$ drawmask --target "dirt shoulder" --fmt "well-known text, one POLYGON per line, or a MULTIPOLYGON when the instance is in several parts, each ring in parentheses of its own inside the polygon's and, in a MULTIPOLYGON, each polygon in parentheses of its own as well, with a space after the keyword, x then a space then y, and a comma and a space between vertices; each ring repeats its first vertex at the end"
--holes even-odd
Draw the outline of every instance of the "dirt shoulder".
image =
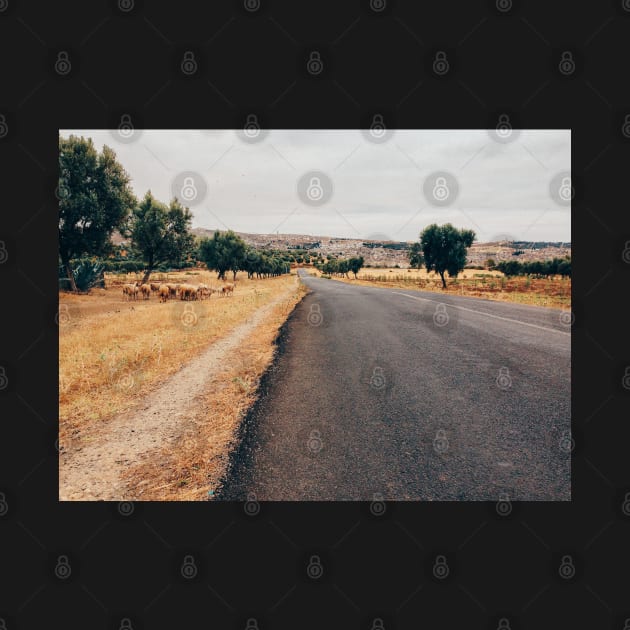
POLYGON ((211 344, 158 387, 138 401, 131 410, 118 414, 90 434, 80 445, 62 452, 60 459, 60 500, 197 500, 205 498, 222 473, 242 416, 254 399, 258 380, 273 357, 273 342, 279 328, 303 294, 294 285, 286 288, 244 322, 235 327, 225 336, 211 344))

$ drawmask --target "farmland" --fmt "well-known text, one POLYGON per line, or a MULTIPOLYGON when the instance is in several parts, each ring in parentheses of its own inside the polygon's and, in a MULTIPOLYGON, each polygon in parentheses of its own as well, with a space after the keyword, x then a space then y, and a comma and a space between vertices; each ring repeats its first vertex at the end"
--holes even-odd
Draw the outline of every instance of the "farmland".
MULTIPOLYGON (((492 300, 558 308, 571 308, 571 280, 557 277, 542 279, 523 277, 506 277, 501 272, 495 271, 466 269, 455 278, 448 279, 446 290, 442 289, 440 277, 423 269, 362 268, 356 278, 351 273, 349 278, 334 275, 335 280, 354 284, 423 291, 434 291, 446 294, 479 297, 492 300)), ((312 275, 321 276, 320 272, 315 269, 308 269, 312 275)))
MULTIPOLYGON (((127 452, 129 463, 124 466, 124 474, 141 481, 140 490, 130 489, 124 497, 172 499, 200 498, 220 475, 227 451, 243 411, 253 400, 259 378, 273 356, 273 342, 279 328, 302 295, 294 274, 257 280, 238 276, 233 297, 225 297, 215 294, 207 300, 188 302, 175 299, 162 304, 155 293, 148 299, 126 300, 122 293, 122 283, 136 280, 135 275, 117 276, 106 274, 106 289, 94 289, 88 294, 60 294, 59 383, 60 496, 73 499, 87 498, 80 476, 91 474, 105 477, 121 473, 108 467, 89 471, 67 464, 73 456, 107 439, 108 425, 133 420, 133 416, 149 405, 152 397, 169 378, 219 342, 234 342, 237 347, 226 356, 217 356, 205 369, 217 371, 214 387, 182 397, 182 403, 189 412, 189 421, 168 427, 168 435, 157 435, 161 438, 147 450, 168 448, 169 453, 159 458, 127 452), (152 495, 159 476, 161 488, 158 495, 152 495), (195 419, 203 419, 198 430, 192 431, 195 419), (176 459, 169 468, 163 465, 169 456, 176 459)), ((220 287, 215 274, 199 269, 189 271, 152 275, 151 281, 174 281, 220 287)), ((104 498, 94 493, 89 498, 104 498)), ((143 426, 132 429, 141 433, 143 426)))

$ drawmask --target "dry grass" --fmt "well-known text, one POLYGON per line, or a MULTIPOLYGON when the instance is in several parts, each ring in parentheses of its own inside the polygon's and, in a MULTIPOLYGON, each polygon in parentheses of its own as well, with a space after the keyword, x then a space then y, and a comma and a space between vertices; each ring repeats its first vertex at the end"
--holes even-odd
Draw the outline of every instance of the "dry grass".
POLYGON ((126 471, 124 477, 131 495, 140 496, 142 500, 179 501, 190 501, 211 499, 221 477, 225 473, 229 453, 235 442, 239 425, 248 409, 255 400, 260 378, 273 359, 274 351, 273 343, 280 327, 305 292, 305 286, 299 285, 298 291, 287 301, 276 305, 269 316, 230 357, 230 362, 216 379, 214 387, 203 396, 197 406, 195 415, 189 419, 187 431, 173 444, 152 453, 150 461, 143 462, 126 471))
MULTIPOLYGON (((565 309, 571 305, 571 280, 558 278, 544 279, 529 279, 525 277, 506 278, 501 272, 466 269, 455 279, 447 278, 447 289, 443 290, 441 281, 438 275, 422 270, 389 269, 385 268, 364 268, 359 273, 356 280, 351 273, 349 279, 333 275, 333 279, 353 284, 423 291, 434 291, 448 294, 478 297, 493 300, 565 309)), ((320 276, 322 274, 314 269, 309 269, 310 273, 320 276)))
MULTIPOLYGON (((118 285, 126 278, 106 278, 107 289, 95 290, 89 295, 60 294, 59 384, 60 448, 65 449, 90 440, 90 435, 116 414, 132 409, 139 400, 181 367, 187 361, 251 316, 258 308, 269 302, 279 293, 296 284, 295 275, 259 280, 249 280, 239 276, 233 298, 214 295, 205 301, 185 302, 176 299, 161 304, 155 294, 147 301, 142 300, 126 302, 118 285)), ((182 272, 169 274, 170 279, 180 282, 205 283, 211 286, 219 286, 215 274, 196 270, 193 275, 182 272)), ((152 280, 159 280, 161 275, 156 273, 152 280)))

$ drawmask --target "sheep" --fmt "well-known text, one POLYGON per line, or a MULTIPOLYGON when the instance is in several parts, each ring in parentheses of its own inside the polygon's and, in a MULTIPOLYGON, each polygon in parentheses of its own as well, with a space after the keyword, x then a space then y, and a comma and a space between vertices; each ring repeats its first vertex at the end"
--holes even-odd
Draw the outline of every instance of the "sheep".
POLYGON ((123 285, 123 297, 126 296, 128 300, 137 299, 138 291, 138 287, 137 282, 133 284, 127 284, 123 285))
POLYGON ((234 287, 234 283, 228 283, 222 287, 222 292, 224 296, 231 295, 233 296, 234 287))
POLYGON ((177 297, 177 296, 179 285, 173 284, 174 283, 170 283, 166 285, 168 287, 169 291, 170 297, 177 297))
POLYGON ((201 283, 200 283, 197 288, 197 294, 200 299, 202 299, 207 296, 210 296, 211 292, 210 288, 205 284, 201 283))
POLYGON ((187 284, 182 284, 180 287, 180 299, 182 300, 187 299, 185 300, 197 299, 197 287, 187 284))
POLYGON ((142 294, 143 298, 144 299, 148 299, 150 298, 151 290, 151 286, 148 284, 142 284, 139 288, 142 294))
POLYGON ((170 294, 170 290, 168 286, 164 285, 163 285, 159 287, 158 294, 161 301, 162 302, 166 302, 169 298, 170 294))
POLYGON ((159 292, 161 285, 160 283, 151 282, 150 285, 151 291, 156 292, 160 293, 159 292))

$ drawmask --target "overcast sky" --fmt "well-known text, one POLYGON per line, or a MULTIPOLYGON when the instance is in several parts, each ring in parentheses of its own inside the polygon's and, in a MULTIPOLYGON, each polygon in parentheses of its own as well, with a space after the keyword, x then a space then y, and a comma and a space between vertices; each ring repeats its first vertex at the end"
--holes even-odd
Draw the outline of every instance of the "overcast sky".
POLYGON ((182 186, 185 173, 195 173, 193 180, 198 196, 191 205, 194 226, 254 233, 284 233, 401 240, 415 240, 426 225, 436 222, 474 229, 480 242, 501 238, 524 240, 571 241, 570 204, 557 203, 551 188, 558 177, 570 173, 570 130, 519 130, 506 142, 498 142, 491 133, 480 130, 397 130, 383 143, 373 142, 366 133, 356 130, 292 130, 264 131, 252 142, 243 141, 241 131, 143 131, 131 136, 131 141, 122 141, 118 133, 104 130, 60 130, 63 137, 73 134, 92 138, 99 151, 105 143, 112 148, 131 177, 133 189, 139 198, 149 189, 159 199, 167 203, 182 186), (300 198, 298 180, 311 171, 321 171, 331 179, 332 194, 324 177, 324 204, 314 207, 300 198), (427 184, 433 174, 444 171, 450 174, 451 205, 435 206, 427 197, 427 184), (454 202, 454 187, 459 190, 454 202))

